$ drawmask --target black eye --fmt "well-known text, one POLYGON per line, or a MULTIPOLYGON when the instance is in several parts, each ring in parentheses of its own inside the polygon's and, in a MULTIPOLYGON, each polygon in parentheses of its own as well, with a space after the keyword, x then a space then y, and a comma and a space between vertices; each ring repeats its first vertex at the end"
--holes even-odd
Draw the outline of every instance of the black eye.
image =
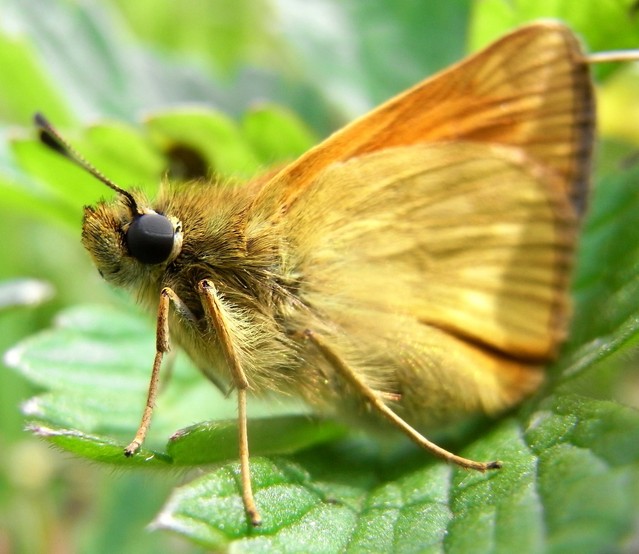
POLYGON ((170 255, 173 248, 174 240, 174 233, 173 226, 167 217, 159 214, 151 213, 138 216, 134 219, 129 228, 126 235, 127 246, 132 256, 141 262, 147 264, 157 264, 166 261, 170 255))

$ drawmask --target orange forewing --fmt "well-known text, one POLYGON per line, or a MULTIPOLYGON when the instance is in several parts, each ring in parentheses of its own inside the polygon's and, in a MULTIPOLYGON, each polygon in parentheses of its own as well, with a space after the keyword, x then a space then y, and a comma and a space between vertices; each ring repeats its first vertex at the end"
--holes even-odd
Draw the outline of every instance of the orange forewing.
MULTIPOLYGON (((388 101, 340 130, 285 168, 262 193, 288 205, 299 195, 313 178, 330 164, 386 148, 438 141, 465 140, 517 146, 544 165, 558 172, 575 205, 582 212, 587 191, 592 139, 594 128, 594 103, 589 70, 579 43, 569 29, 559 23, 545 22, 526 26, 505 36, 474 56, 467 58, 388 101)), ((256 206, 263 199, 258 196, 256 206)))

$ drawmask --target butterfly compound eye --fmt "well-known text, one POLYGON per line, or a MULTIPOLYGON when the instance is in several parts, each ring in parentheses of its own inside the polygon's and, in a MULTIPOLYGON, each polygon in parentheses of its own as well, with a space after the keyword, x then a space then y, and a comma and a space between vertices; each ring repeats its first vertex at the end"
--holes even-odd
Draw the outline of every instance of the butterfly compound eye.
POLYGON ((144 214, 135 218, 128 229, 126 236, 127 246, 132 256, 142 263, 147 264, 157 264, 166 261, 169 257, 172 251, 174 242, 174 231, 172 223, 165 216, 154 213, 152 214, 144 214))

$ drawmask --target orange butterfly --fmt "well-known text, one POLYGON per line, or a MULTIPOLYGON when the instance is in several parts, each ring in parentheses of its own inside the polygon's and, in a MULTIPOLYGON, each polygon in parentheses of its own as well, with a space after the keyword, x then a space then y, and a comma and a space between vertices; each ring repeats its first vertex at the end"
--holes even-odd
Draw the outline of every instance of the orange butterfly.
POLYGON ((141 446, 150 423, 162 358, 169 347, 169 331, 212 382, 237 392, 243 501, 252 524, 261 522, 251 489, 246 418, 247 393, 279 392, 300 396, 318 409, 363 424, 376 424, 385 418, 428 451, 462 466, 482 470, 500 467, 500 462, 478 462, 461 458, 426 440, 422 430, 449 423, 473 412, 493 414, 514 405, 540 385, 543 365, 552 360, 566 335, 570 309, 568 287, 581 217, 586 207, 594 131, 594 103, 589 63, 573 33, 562 24, 545 22, 522 27, 469 58, 406 91, 337 132, 282 170, 236 188, 200 183, 177 186, 166 184, 153 202, 140 192, 123 190, 80 158, 41 116, 36 117, 43 141, 84 167, 119 194, 117 200, 84 209, 83 242, 106 281, 132 290, 150 310, 158 310, 157 350, 146 408, 138 433, 125 452, 132 456, 141 446))

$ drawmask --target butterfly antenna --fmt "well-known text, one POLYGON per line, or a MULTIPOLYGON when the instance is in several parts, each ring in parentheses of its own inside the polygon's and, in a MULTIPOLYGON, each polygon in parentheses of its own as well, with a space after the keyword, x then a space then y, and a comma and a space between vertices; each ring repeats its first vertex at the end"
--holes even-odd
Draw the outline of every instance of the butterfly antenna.
POLYGON ((592 53, 585 56, 585 62, 589 64, 604 63, 618 62, 635 61, 639 61, 639 50, 635 49, 635 50, 629 49, 631 50, 626 50, 592 53))
POLYGON ((63 156, 86 171, 108 187, 124 197, 133 213, 139 213, 136 201, 131 193, 121 188, 98 170, 78 153, 56 130, 42 114, 36 113, 34 117, 34 122, 39 132, 39 138, 41 142, 52 150, 63 156))

